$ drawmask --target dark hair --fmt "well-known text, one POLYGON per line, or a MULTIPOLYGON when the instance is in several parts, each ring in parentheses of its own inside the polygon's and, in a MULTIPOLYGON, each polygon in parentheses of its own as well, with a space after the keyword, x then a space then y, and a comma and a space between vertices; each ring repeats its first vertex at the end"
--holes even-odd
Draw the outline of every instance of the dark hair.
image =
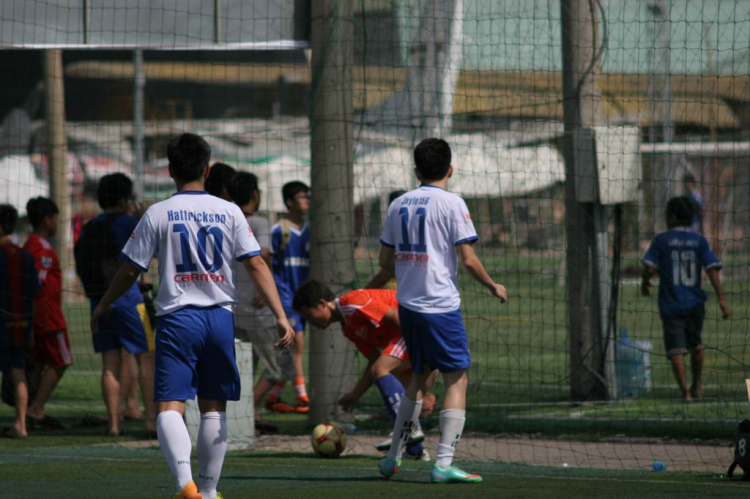
POLYGON ((113 208, 118 206, 121 200, 129 200, 133 198, 133 182, 124 173, 114 173, 102 177, 99 182, 97 191, 98 203, 102 209, 113 208))
POLYGON ((432 181, 441 180, 447 176, 451 163, 452 156, 450 147, 444 139, 430 138, 421 141, 414 150, 414 159, 416 168, 420 173, 423 180, 432 181))
POLYGON ((388 198, 388 203, 389 205, 398 198, 407 193, 407 191, 405 190, 396 190, 391 192, 390 191, 388 198))
POLYGON ((238 172, 231 180, 228 190, 233 201, 240 206, 248 204, 252 199, 254 193, 258 191, 258 180, 256 175, 246 172, 238 172))
POLYGON ((310 189, 307 185, 302 182, 298 181, 293 181, 285 184, 282 188, 282 196, 285 204, 289 201, 294 200, 295 196, 300 193, 308 193, 310 189))
POLYGON ((26 205, 26 209, 30 223, 35 230, 46 217, 59 214, 59 210, 55 202, 48 198, 40 196, 29 200, 26 205))
POLYGON ((667 216, 673 218, 680 226, 686 226, 690 224, 694 216, 694 205, 692 200, 688 197, 683 196, 681 197, 674 197, 668 201, 666 210, 667 216))
POLYGON ((294 310, 299 311, 304 307, 309 308, 314 308, 319 304, 320 300, 331 301, 336 298, 335 296, 326 285, 314 280, 309 280, 301 285, 297 290, 294 296, 292 305, 294 310))
POLYGON ((184 133, 171 139, 167 147, 167 154, 170 166, 175 179, 181 182, 190 182, 199 179, 204 172, 210 160, 211 148, 203 138, 198 135, 190 133, 184 133))
POLYGON ((230 182, 236 174, 235 169, 224 163, 218 162, 212 165, 208 176, 205 183, 205 190, 210 194, 217 197, 221 197, 222 192, 224 188, 230 189, 230 182))
POLYGON ((18 219, 18 213, 15 207, 9 204, 2 204, 0 207, 0 229, 2 229, 4 237, 11 234, 16 231, 15 230, 18 219))
POLYGON ((686 183, 696 183, 696 179, 695 178, 691 173, 686 173, 683 177, 683 182, 686 183))

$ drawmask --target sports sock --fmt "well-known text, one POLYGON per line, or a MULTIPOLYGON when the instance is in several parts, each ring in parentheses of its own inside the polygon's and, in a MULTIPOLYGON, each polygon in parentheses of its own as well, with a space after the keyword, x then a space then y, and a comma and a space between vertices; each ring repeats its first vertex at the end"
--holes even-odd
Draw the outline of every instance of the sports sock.
POLYGON ((308 400, 308 395, 306 391, 305 381, 304 377, 299 376, 295 378, 294 384, 294 388, 298 399, 308 400))
POLYGON ((401 459, 403 453, 404 447, 410 436, 421 412, 422 402, 421 400, 417 402, 410 399, 405 395, 401 401, 397 415, 395 420, 391 446, 388 452, 388 457, 397 459, 401 459))
POLYGON ((165 459, 176 481, 178 491, 182 490, 187 483, 193 481, 190 461, 192 446, 188 431, 182 416, 179 412, 171 410, 162 412, 157 416, 157 436, 165 459))
POLYGON ((204 499, 215 499, 217 486, 227 448, 227 424, 225 412, 208 412, 202 414, 197 441, 197 449, 199 464, 198 487, 204 499))
POLYGON ((449 468, 452 464, 455 452, 463 430, 465 422, 465 410, 455 409, 447 409, 441 411, 439 420, 440 430, 440 436, 437 453, 436 466, 445 469, 449 468))
POLYGON ((375 380, 375 384, 379 391, 386 407, 393 420, 395 421, 402 398, 403 399, 405 390, 402 384, 395 376, 388 374, 375 380))
POLYGON ((283 391, 287 381, 280 381, 273 385, 273 386, 269 392, 267 400, 272 402, 278 400, 280 396, 283 391))

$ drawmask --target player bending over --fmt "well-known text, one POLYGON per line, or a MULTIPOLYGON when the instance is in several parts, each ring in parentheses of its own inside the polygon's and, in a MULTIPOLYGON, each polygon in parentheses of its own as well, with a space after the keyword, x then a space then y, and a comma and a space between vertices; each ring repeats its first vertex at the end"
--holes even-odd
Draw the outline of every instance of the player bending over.
MULTIPOLYGON (((317 328, 325 329, 333 323, 342 323, 342 332, 368 360, 368 364, 356 386, 348 393, 342 396, 339 403, 345 411, 352 411, 360 399, 374 383, 377 387, 387 409, 394 420, 404 394, 404 387, 399 378, 408 382, 411 377, 411 365, 401 333, 395 291, 375 289, 356 290, 336 298, 325 284, 312 280, 301 285, 294 296, 293 307, 303 318, 317 328)), ((424 435, 417 422, 408 438, 407 455, 428 462, 429 455, 421 443, 424 439, 424 435)), ((376 447, 384 452, 391 447, 391 439, 376 447)))
POLYGON ((124 262, 92 315, 91 328, 95 335, 110 305, 134 283, 141 272, 146 272, 154 255, 158 258, 160 283, 156 303, 158 322, 156 345, 155 399, 158 403, 157 434, 165 458, 177 482, 177 498, 210 499, 217 497, 216 489, 227 447, 226 404, 228 400, 237 401, 240 395, 240 380, 235 358, 233 308, 235 301, 235 260, 242 264, 275 317, 280 346, 288 347, 294 339, 294 333, 283 311, 270 270, 260 255, 261 251, 242 212, 236 205, 207 194, 204 190, 204 182, 209 173, 210 147, 201 137, 187 132, 172 139, 168 146, 169 172, 178 190, 171 198, 153 205, 144 215, 123 250, 124 262), (191 442, 183 417, 186 400, 191 400, 197 395, 201 418, 197 446, 199 465, 198 486, 193 481, 190 461, 191 442))
POLYGON ((507 299, 507 289, 492 280, 475 253, 472 245, 478 238, 465 202, 459 197, 446 191, 448 180, 453 174, 450 147, 443 139, 424 139, 414 150, 415 174, 421 185, 393 201, 389 207, 381 238, 380 266, 389 273, 395 274, 398 286, 399 319, 414 373, 399 408, 395 423, 392 444, 387 456, 379 464, 380 473, 389 478, 399 469, 404 445, 408 440, 421 409, 423 396, 431 386, 431 371, 437 368, 442 374, 446 390, 445 399, 440 416, 440 436, 436 462, 431 475, 432 482, 480 482, 481 476, 467 473, 451 465, 465 422, 466 393, 468 381, 466 372, 471 362, 466 334, 461 315, 457 276, 457 252, 470 275, 486 287, 504 303, 507 299))

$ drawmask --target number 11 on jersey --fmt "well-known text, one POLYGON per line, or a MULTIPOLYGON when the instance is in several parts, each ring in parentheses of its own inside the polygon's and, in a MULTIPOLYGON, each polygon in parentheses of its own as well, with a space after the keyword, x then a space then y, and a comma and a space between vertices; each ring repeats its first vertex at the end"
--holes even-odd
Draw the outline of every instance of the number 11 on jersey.
POLYGON ((426 253, 427 251, 425 232, 426 209, 422 206, 416 210, 416 216, 418 223, 418 239, 413 245, 410 241, 409 232, 409 211, 408 207, 401 207, 398 214, 401 216, 402 242, 398 246, 399 251, 406 252, 426 253))

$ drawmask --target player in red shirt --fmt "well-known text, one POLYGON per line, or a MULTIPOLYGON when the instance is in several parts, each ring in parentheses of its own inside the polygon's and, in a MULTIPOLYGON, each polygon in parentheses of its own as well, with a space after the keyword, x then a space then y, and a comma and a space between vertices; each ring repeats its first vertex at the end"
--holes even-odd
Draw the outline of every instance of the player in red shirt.
POLYGON ((23 247, 33 256, 41 287, 35 301, 33 326, 34 342, 30 355, 33 366, 28 373, 30 385, 37 387, 36 393, 28 410, 27 421, 33 426, 60 428, 61 424, 58 420, 45 414, 45 404, 58 384, 68 366, 72 364, 67 326, 62 310, 62 273, 56 252, 47 239, 55 236, 58 228, 58 207, 50 198, 38 197, 28 201, 26 208, 33 231, 23 247))
POLYGON ((32 257, 29 253, 13 243, 12 238, 18 219, 18 211, 12 206, 4 203, 0 208, 0 368, 5 376, 10 376, 14 388, 16 420, 11 428, 7 428, 2 431, 2 436, 10 438, 27 438, 26 419, 28 403, 28 384, 25 372, 25 365, 29 350, 33 342, 32 331, 34 296, 40 287, 32 257))
MULTIPOLYGON (((352 411, 360 399, 374 383, 377 387, 390 414, 394 419, 404 392, 404 382, 408 383, 411 376, 411 366, 405 344, 401 334, 395 290, 365 289, 352 291, 337 298, 324 284, 311 280, 300 286, 294 296, 293 307, 304 319, 317 328, 325 329, 333 323, 341 323, 343 333, 368 360, 368 364, 358 382, 352 391, 342 396, 339 403, 345 411, 352 411)), ((429 456, 421 443, 425 437, 418 424, 409 441, 407 453, 416 459, 429 460, 429 456)), ((390 441, 377 446, 379 450, 389 450, 390 441)))

